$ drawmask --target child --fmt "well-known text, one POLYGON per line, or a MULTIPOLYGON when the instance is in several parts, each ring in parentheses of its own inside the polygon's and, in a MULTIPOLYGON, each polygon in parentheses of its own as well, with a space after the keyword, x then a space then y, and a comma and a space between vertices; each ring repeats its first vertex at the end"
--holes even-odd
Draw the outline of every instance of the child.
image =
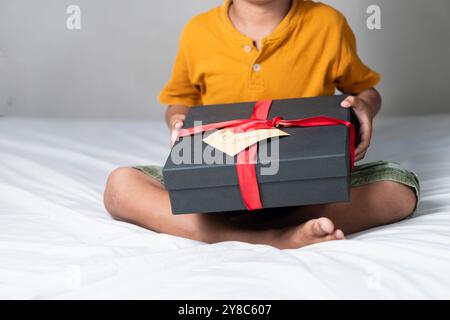
MULTIPOLYGON (((353 108, 361 124, 361 142, 355 150, 356 160, 363 159, 370 143, 373 119, 380 109, 381 97, 373 87, 379 82, 379 75, 363 64, 357 55, 355 38, 345 19, 339 12, 324 4, 300 0, 228 0, 222 5, 192 19, 183 30, 171 79, 159 96, 160 101, 168 106, 166 119, 171 131, 171 141, 175 139, 190 106, 228 103, 269 99, 281 99, 334 94, 336 88, 345 93, 353 94, 342 103, 343 108, 353 108)), ((351 202, 305 206, 296 208, 265 210, 233 220, 234 214, 204 214, 172 215, 168 194, 164 186, 160 167, 152 166, 116 169, 109 177, 104 197, 105 207, 113 217, 139 225, 154 231, 211 243, 226 241, 242 241, 257 244, 267 244, 281 249, 296 248, 323 241, 344 239, 344 235, 405 219, 415 211, 419 194, 419 182, 414 174, 393 163, 379 162, 356 167, 352 177, 351 202)))

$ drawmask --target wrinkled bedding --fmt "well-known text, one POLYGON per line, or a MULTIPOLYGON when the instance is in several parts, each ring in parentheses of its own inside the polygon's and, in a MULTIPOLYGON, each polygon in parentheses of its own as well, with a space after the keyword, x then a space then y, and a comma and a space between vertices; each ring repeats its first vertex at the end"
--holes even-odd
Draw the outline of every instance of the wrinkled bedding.
POLYGON ((112 220, 103 207, 102 194, 108 173, 116 167, 143 164, 162 164, 168 152, 168 133, 162 122, 37 119, 0 117, 0 298, 63 299, 95 299, 100 298, 123 299, 233 299, 396 298, 450 298, 450 115, 421 117, 387 118, 378 120, 374 140, 366 161, 383 159, 398 162, 421 176, 422 196, 416 218, 366 231, 352 236, 346 241, 322 243, 297 250, 280 250, 267 246, 233 242, 227 242, 210 245, 163 234, 158 234, 133 225, 112 220))

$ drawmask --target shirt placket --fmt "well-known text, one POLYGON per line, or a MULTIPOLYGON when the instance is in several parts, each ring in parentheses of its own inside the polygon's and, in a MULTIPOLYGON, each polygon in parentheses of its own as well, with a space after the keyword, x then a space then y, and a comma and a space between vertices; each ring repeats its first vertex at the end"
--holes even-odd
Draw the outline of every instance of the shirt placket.
POLYGON ((263 39, 262 47, 259 51, 252 42, 246 42, 243 46, 243 51, 247 56, 245 60, 246 62, 247 73, 248 83, 249 90, 255 91, 259 91, 264 90, 264 84, 262 76, 263 68, 262 58, 266 50, 267 43, 263 39))

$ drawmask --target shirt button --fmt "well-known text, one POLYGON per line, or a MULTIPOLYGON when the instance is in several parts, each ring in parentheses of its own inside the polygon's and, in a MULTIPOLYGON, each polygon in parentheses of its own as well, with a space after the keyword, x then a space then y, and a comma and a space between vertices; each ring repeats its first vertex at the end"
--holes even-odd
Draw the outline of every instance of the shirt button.
POLYGON ((252 50, 251 46, 247 45, 244 46, 244 50, 246 53, 250 53, 252 50))
POLYGON ((258 72, 261 70, 261 65, 256 63, 256 64, 253 65, 253 71, 258 72))

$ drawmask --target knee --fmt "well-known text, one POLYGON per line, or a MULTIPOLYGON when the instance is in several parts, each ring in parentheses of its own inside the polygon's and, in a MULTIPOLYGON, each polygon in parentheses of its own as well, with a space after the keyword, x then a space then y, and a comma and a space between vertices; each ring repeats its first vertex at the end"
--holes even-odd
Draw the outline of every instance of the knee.
POLYGON ((413 190, 409 187, 405 185, 399 183, 387 181, 383 182, 382 191, 383 189, 385 206, 387 208, 386 212, 389 218, 394 222, 402 220, 406 218, 412 214, 415 208, 417 203, 417 199, 416 195, 413 190))
POLYGON ((121 218, 121 214, 124 203, 122 202, 126 201, 127 187, 132 176, 134 169, 125 167, 123 168, 119 168, 112 171, 108 178, 105 189, 104 194, 104 205, 106 209, 113 217, 118 219, 121 218))

